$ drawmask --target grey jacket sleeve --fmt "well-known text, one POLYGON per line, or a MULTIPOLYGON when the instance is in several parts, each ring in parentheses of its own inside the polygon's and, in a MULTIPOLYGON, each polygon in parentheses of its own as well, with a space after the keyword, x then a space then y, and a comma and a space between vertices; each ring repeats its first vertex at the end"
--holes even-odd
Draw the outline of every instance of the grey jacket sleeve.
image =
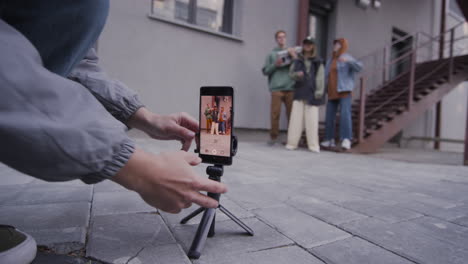
POLYGON ((1 91, 0 104, 0 162, 29 175, 49 181, 60 181, 80 179, 87 183, 94 183, 114 176, 126 163, 134 151, 134 143, 126 134, 126 127, 110 115, 89 91, 80 84, 52 73, 43 67, 39 53, 25 37, 0 19, 0 87, 1 91))
POLYGON ((323 64, 320 64, 319 68, 316 74, 316 83, 315 98, 322 98, 323 95, 325 90, 325 77, 324 68, 323 64))
POLYGON ((88 51, 86 56, 73 70, 69 76, 69 78, 80 83, 90 91, 113 116, 124 124, 126 124, 129 118, 143 105, 135 92, 127 87, 122 83, 109 77, 98 64, 99 59, 94 48, 93 48, 88 51))

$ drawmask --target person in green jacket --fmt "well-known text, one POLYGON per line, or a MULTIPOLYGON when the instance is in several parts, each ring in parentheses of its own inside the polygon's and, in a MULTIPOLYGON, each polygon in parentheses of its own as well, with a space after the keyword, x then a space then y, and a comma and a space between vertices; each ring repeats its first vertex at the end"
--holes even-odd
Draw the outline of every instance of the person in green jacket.
POLYGON ((209 131, 211 130, 212 118, 212 112, 211 114, 212 109, 210 107, 208 103, 204 113, 206 120, 206 130, 209 131))
MULTIPOLYGON (((264 75, 268 77, 269 88, 271 93, 271 125, 269 145, 274 145, 277 141, 279 133, 279 122, 282 102, 285 104, 288 123, 289 119, 294 95, 293 91, 294 83, 289 74, 289 64, 285 64, 277 55, 278 51, 286 50, 286 31, 280 30, 275 33, 275 38, 278 46, 273 49, 267 56, 262 71, 264 75)), ((287 52, 292 53, 294 49, 290 48, 287 52)))

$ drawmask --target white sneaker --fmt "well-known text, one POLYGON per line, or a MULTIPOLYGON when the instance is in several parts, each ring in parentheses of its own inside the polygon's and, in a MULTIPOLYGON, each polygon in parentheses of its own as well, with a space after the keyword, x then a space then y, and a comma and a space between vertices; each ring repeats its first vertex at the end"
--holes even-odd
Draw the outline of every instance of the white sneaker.
POLYGON ((351 148, 351 141, 348 139, 344 139, 342 142, 341 147, 346 150, 352 149, 351 148))
POLYGON ((285 147, 286 149, 291 150, 296 150, 297 149, 297 145, 296 147, 291 145, 288 145, 288 143, 285 147))
POLYGON ((333 139, 329 140, 328 140, 321 142, 320 146, 321 145, 322 147, 329 148, 336 147, 335 142, 335 140, 333 139))

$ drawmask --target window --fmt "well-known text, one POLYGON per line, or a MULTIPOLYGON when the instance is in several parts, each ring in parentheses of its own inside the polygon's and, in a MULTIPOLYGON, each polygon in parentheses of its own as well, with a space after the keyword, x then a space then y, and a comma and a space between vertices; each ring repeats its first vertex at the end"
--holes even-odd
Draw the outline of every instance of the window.
POLYGON ((233 0, 151 0, 151 15, 177 21, 195 25, 217 32, 221 32, 229 34, 233 32, 232 26, 233 22, 233 0))

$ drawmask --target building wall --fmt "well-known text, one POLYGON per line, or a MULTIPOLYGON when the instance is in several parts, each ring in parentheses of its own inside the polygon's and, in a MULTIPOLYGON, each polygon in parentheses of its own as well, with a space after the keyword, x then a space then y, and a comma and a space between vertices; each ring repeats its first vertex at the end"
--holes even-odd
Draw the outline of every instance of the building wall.
MULTIPOLYGON (((209 34, 151 19, 146 16, 150 10, 150 0, 112 0, 108 22, 100 39, 99 50, 102 63, 111 76, 119 79, 138 92, 146 106, 157 113, 168 113, 185 111, 198 118, 199 87, 212 85, 233 86, 235 90, 235 125, 239 127, 260 128, 270 128, 270 95, 267 84, 267 78, 260 72, 267 54, 275 45, 274 34, 279 28, 287 31, 290 46, 294 44, 296 34, 298 5, 297 1, 272 0, 234 1, 238 9, 235 15, 236 32, 239 30, 241 42, 209 34)), ((286 128, 284 114, 282 120, 282 129, 286 128)))
MULTIPOLYGON (((270 128, 270 96, 267 86, 267 78, 260 73, 266 55, 275 45, 273 35, 276 30, 283 29, 288 32, 288 41, 291 46, 295 44, 297 23, 298 1, 272 0, 235 0, 235 32, 242 41, 237 41, 148 18, 151 3, 147 0, 112 0, 109 19, 99 43, 99 51, 103 64, 111 75, 138 91, 147 107, 158 113, 168 113, 185 111, 197 117, 199 87, 210 85, 232 85, 236 92, 235 109, 236 113, 235 122, 236 127, 259 128, 270 128)), ((440 0, 400 0, 384 1, 380 10, 370 8, 364 10, 356 6, 355 1, 338 0, 335 10, 330 14, 329 29, 329 46, 335 37, 346 37, 350 44, 350 53, 357 58, 367 55, 391 41, 393 26, 409 33, 423 31, 433 35, 438 34, 439 28, 440 0)), ((465 85, 457 88, 443 100, 443 122, 442 137, 463 139, 465 122, 467 89, 465 85)), ((434 130, 434 110, 430 110, 404 130, 403 137, 418 136, 432 137, 434 130)), ((367 59, 365 67, 372 68, 380 63, 381 55, 376 55, 371 59, 367 59)), ((448 150, 460 150, 462 145, 442 144, 442 148, 448 150)), ((432 144, 420 142, 413 142, 408 146, 430 148, 432 144)), ((285 117, 283 113, 280 128, 286 129, 285 117)), ((324 119, 324 106, 319 116, 324 119)), ((449 28, 453 21, 448 21, 449 28)))

